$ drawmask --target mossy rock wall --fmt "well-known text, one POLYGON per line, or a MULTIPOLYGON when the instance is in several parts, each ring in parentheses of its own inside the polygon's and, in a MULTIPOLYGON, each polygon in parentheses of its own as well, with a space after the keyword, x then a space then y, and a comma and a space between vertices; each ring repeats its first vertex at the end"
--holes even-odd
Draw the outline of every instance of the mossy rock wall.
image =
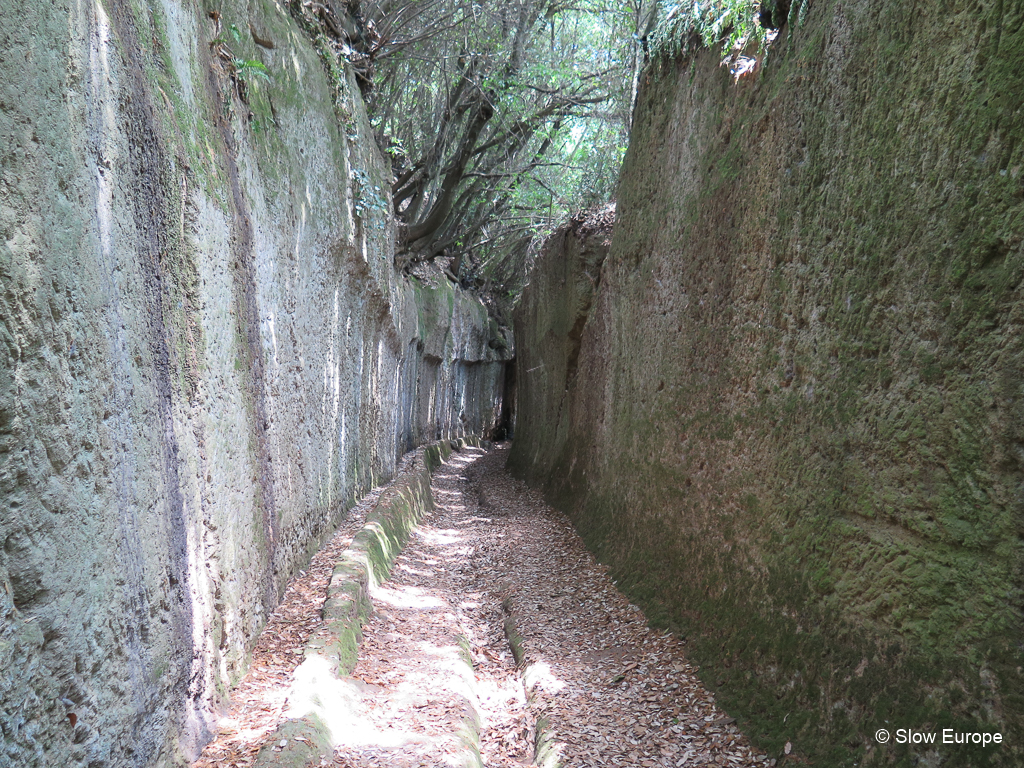
POLYGON ((574 376, 564 376, 571 344, 561 343, 579 302, 571 290, 564 308, 551 309, 566 268, 564 253, 540 261, 517 320, 519 413, 510 465, 570 513, 583 535, 655 622, 683 634, 719 700, 773 757, 825 765, 1020 765, 1024 758, 1021 556, 1024 401, 1021 279, 1024 273, 1024 7, 1020 2, 821 2, 811 2, 802 27, 784 27, 759 70, 735 82, 720 55, 689 40, 645 70, 620 188, 614 237, 583 326, 574 376), (1002 732, 999 747, 877 745, 877 728, 1002 732))
POLYGON ((167 766, 188 763, 209 736, 214 710, 246 668, 249 651, 290 576, 300 569, 361 493, 394 474, 397 456, 413 443, 494 429, 504 362, 488 343, 494 331, 480 302, 448 287, 419 288, 395 271, 387 168, 374 143, 358 89, 349 71, 324 59, 325 40, 292 14, 301 4, 263 0, 187 3, 176 0, 21 3, 0 0, 0 464, 0 764, 23 766, 167 766), (425 313, 419 304, 429 292, 444 296, 425 313))

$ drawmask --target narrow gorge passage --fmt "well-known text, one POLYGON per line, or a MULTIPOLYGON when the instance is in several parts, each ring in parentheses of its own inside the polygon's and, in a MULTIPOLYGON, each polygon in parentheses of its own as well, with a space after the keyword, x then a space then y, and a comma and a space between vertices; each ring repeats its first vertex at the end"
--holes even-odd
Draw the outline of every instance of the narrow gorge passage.
MULTIPOLYGON (((374 614, 367 624, 352 679, 360 694, 347 700, 332 726, 340 745, 331 764, 338 768, 474 766, 477 749, 484 766, 519 766, 557 757, 563 766, 761 766, 775 762, 756 752, 697 679, 680 640, 649 628, 641 611, 629 603, 585 547, 567 519, 504 470, 507 447, 485 451, 469 448, 455 454, 433 475, 432 490, 437 508, 423 520, 393 567, 390 579, 373 592, 374 614)), ((238 702, 219 739, 208 747, 197 767, 249 765, 261 740, 249 719, 282 709, 284 688, 278 688, 276 704, 238 702)), ((265 632, 256 651, 257 662, 268 655, 258 649, 275 646, 277 659, 301 658, 301 644, 318 620, 318 601, 299 597, 293 585, 288 594, 305 604, 306 617, 287 601, 277 613, 290 616, 286 623, 300 627, 291 653, 265 632)), ((346 525, 327 549, 335 554, 355 528, 346 525)), ((251 696, 256 668, 239 690, 251 696)))

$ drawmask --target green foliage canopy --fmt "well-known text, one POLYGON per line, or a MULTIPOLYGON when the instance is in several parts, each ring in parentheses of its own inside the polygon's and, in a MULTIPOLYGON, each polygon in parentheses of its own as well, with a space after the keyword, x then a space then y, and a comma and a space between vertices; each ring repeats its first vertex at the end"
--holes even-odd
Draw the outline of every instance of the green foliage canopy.
POLYGON ((641 35, 654 6, 641 0, 611 3, 592 0, 408 0, 404 2, 362 3, 377 49, 371 113, 381 144, 392 157, 394 209, 400 224, 400 264, 448 255, 460 281, 514 294, 523 280, 532 244, 575 209, 611 199, 628 132, 636 77, 642 62, 641 35))

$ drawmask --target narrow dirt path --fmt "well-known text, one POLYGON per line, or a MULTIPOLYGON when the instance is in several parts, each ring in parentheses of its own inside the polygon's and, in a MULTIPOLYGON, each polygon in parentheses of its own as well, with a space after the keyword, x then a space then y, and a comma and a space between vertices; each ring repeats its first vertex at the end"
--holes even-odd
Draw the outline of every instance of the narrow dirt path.
POLYGON ((561 513, 549 508, 538 494, 504 473, 505 448, 488 453, 468 448, 435 474, 433 489, 438 509, 424 521, 397 562, 392 579, 373 598, 378 612, 364 630, 365 638, 355 675, 367 685, 366 711, 378 734, 340 751, 335 766, 436 766, 465 764, 467 737, 476 726, 484 766, 528 765, 534 760, 536 723, 546 724, 548 752, 566 766, 761 766, 772 762, 755 752, 697 679, 681 644, 671 636, 649 629, 642 613, 622 596, 561 513), (520 639, 522 665, 518 668, 505 632, 508 617, 520 639))
POLYGON ((360 718, 364 723, 338 751, 335 766, 367 768, 382 766, 402 768, 466 765, 479 738, 483 762, 489 766, 525 766, 532 757, 531 733, 523 688, 503 632, 500 599, 495 599, 493 573, 482 561, 499 546, 504 534, 495 520, 478 515, 474 487, 466 480, 466 472, 484 453, 478 449, 464 449, 435 472, 431 486, 437 508, 423 519, 395 564, 388 582, 373 591, 374 615, 364 627, 364 637, 354 675, 364 689, 360 718))
MULTIPOLYGON (((544 765, 603 768, 610 766, 766 766, 775 762, 756 752, 697 679, 681 644, 669 635, 649 629, 640 610, 630 604, 588 552, 564 515, 547 506, 539 494, 504 473, 507 448, 485 452, 473 448, 457 452, 435 473, 432 486, 437 509, 423 520, 392 570, 391 579, 373 592, 374 616, 367 622, 353 679, 360 691, 332 764, 336 768, 434 768, 483 764, 502 768, 535 764, 538 744, 544 765)), ((253 731, 245 718, 268 715, 256 704, 232 714, 228 736, 235 749, 208 748, 197 767, 250 764, 252 750, 239 742, 239 734, 253 731)), ((295 625, 308 627, 320 610, 319 605, 303 620, 291 608, 283 611, 295 625)), ((277 658, 300 655, 274 645, 277 658)), ((282 682, 287 670, 274 668, 275 678, 282 682)))

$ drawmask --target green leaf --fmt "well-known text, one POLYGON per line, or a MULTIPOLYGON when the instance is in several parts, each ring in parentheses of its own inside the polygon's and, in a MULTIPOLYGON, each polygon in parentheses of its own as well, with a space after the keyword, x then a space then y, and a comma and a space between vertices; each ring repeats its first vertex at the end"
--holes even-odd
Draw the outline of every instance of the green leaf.
POLYGON ((241 79, 245 80, 251 76, 259 77, 265 80, 269 80, 269 75, 267 67, 259 61, 253 60, 245 60, 236 58, 233 61, 236 73, 241 79))

